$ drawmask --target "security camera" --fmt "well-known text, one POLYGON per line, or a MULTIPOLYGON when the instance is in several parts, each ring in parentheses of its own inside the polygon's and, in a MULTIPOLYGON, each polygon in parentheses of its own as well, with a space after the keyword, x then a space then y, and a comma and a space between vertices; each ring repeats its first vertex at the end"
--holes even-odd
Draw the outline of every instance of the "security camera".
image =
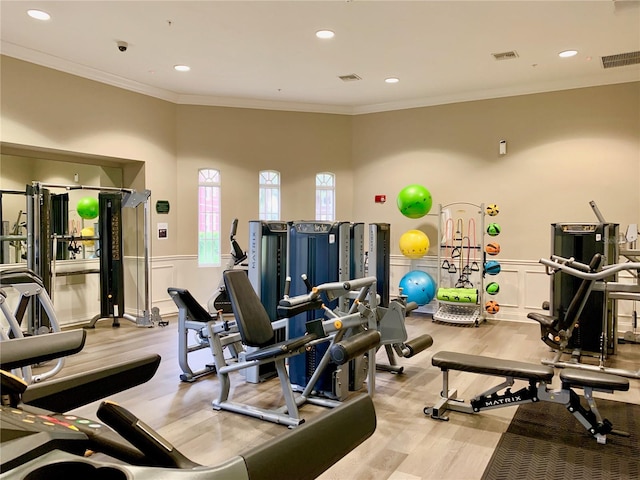
POLYGON ((119 51, 122 52, 126 52, 128 48, 128 43, 123 41, 117 41, 117 46, 119 51))

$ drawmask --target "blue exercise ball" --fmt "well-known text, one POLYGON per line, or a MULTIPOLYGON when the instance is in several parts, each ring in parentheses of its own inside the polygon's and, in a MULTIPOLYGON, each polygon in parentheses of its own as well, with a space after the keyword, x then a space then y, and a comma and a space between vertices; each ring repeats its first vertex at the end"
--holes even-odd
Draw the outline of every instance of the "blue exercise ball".
POLYGON ((399 286, 402 290, 403 295, 407 295, 407 302, 414 302, 421 306, 427 304, 432 301, 436 293, 437 287, 435 280, 426 272, 418 270, 413 270, 403 276, 400 281, 399 286))

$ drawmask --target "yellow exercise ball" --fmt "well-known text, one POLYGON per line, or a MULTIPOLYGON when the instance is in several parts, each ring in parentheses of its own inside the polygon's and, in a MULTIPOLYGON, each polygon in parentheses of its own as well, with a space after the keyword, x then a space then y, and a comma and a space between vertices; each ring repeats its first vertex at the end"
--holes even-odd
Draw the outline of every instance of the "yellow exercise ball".
MULTIPOLYGON (((93 227, 86 227, 81 230, 81 236, 84 237, 91 237, 95 236, 95 232, 93 227)), ((94 240, 83 240, 82 242, 85 247, 89 247, 94 246, 94 240)))
POLYGON ((399 242, 400 251, 403 255, 411 259, 419 259, 426 255, 429 249, 430 243, 428 236, 423 232, 419 230, 409 230, 401 235, 399 242))

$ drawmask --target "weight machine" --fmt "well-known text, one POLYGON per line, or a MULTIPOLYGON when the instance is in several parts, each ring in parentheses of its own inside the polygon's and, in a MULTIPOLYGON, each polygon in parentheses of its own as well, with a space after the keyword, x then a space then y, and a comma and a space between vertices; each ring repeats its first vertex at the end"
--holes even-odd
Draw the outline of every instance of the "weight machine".
MULTIPOLYGON (((112 187, 55 184, 51 183, 33 182, 27 189, 27 267, 42 278, 45 288, 53 295, 57 274, 55 260, 61 257, 59 245, 78 240, 98 240, 100 247, 100 270, 91 269, 73 272, 75 274, 100 273, 100 314, 95 316, 86 327, 93 328, 98 320, 105 318, 113 318, 113 327, 118 327, 120 318, 128 320, 141 327, 153 327, 155 322, 162 323, 157 307, 151 307, 150 281, 150 225, 149 202, 151 193, 148 189, 141 192, 131 189, 112 187), (122 212, 124 208, 133 208, 137 214, 139 205, 143 207, 143 312, 138 307, 136 316, 125 313, 124 294, 124 264, 122 212), (68 229, 68 192, 77 190, 99 191, 99 231, 96 236, 86 237, 70 235, 68 229), (51 193, 51 189, 63 189, 66 194, 56 195, 51 193)), ((29 331, 50 325, 48 319, 41 309, 35 309, 30 318, 29 331)))
MULTIPOLYGON (((599 269, 594 261, 589 265, 571 259, 552 255, 551 259, 540 259, 540 263, 544 265, 548 274, 556 275, 560 272, 584 280, 581 289, 576 296, 581 295, 579 308, 568 310, 570 317, 565 319, 563 323, 567 325, 566 332, 557 331, 557 340, 553 339, 557 344, 556 356, 551 360, 543 360, 544 364, 559 368, 572 368, 609 373, 625 377, 640 379, 640 369, 636 371, 607 367, 605 364, 609 353, 608 345, 612 343, 609 335, 613 335, 614 346, 617 335, 614 321, 613 334, 608 327, 606 315, 602 316, 602 325, 599 342, 599 365, 591 365, 580 363, 581 352, 573 350, 571 362, 564 362, 560 360, 566 346, 568 345, 575 325, 589 320, 582 315, 585 307, 587 298, 598 281, 604 281, 599 289, 603 292, 621 292, 633 298, 640 298, 640 286, 615 282, 608 282, 607 279, 616 278, 617 273, 621 271, 635 271, 640 274, 640 262, 629 262, 603 266, 599 269)), ((528 317, 541 323, 544 342, 552 332, 549 327, 556 321, 555 317, 547 316, 536 313, 530 313, 528 317)), ((602 312, 592 312, 598 314, 602 312)))

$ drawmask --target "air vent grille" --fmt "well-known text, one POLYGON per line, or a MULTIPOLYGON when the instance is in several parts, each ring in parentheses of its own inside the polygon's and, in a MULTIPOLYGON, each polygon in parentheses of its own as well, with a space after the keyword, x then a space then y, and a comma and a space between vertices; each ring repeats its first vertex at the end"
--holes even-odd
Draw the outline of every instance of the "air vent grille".
POLYGON ((518 58, 518 56, 517 52, 513 51, 506 51, 508 52, 494 53, 492 54, 496 60, 505 60, 518 58))
POLYGON ((350 74, 346 75, 342 75, 338 77, 344 82, 348 82, 361 80, 361 76, 360 78, 357 74, 350 74))
POLYGON ((607 69, 612 68, 638 64, 640 63, 640 51, 631 52, 625 53, 606 56, 601 57, 602 61, 603 68, 607 69))

